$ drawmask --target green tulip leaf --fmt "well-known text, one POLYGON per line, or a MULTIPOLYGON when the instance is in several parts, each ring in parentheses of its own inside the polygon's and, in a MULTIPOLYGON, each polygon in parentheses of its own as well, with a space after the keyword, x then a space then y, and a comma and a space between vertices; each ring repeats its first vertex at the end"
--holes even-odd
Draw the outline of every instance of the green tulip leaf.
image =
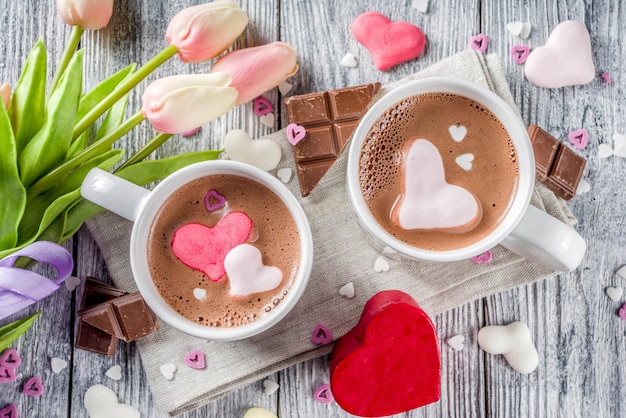
POLYGON ((117 72, 101 82, 81 98, 76 115, 76 120, 79 120, 87 114, 91 109, 97 105, 106 97, 125 79, 135 70, 137 64, 132 64, 117 72))
POLYGON ((28 330, 36 319, 41 315, 41 312, 38 312, 30 316, 13 322, 0 328, 0 352, 4 351, 8 346, 20 336, 28 330))

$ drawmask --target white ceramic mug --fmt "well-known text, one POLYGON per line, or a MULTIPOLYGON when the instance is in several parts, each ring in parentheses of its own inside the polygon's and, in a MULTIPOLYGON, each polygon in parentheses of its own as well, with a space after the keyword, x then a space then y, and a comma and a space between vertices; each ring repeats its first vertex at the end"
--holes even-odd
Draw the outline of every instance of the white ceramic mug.
POLYGON ((576 231, 561 221, 530 205, 535 179, 535 166, 533 149, 525 126, 516 112, 500 97, 491 91, 472 82, 453 78, 436 77, 407 83, 391 91, 376 101, 360 121, 352 137, 349 152, 347 174, 348 192, 353 209, 360 224, 377 242, 394 250, 400 254, 411 259, 432 262, 446 262, 467 259, 480 254, 499 244, 530 260, 555 270, 564 271, 574 270, 581 262, 586 250, 586 242, 576 231), (462 248, 442 251, 427 250, 411 246, 396 238, 381 227, 370 212, 361 192, 358 174, 359 161, 364 140, 373 124, 386 110, 407 97, 427 93, 450 93, 466 97, 482 104, 498 118, 507 131, 515 147, 519 169, 519 182, 511 205, 505 217, 493 231, 482 239, 462 248))
POLYGON ((194 336, 210 340, 238 340, 252 336, 268 329, 277 323, 294 307, 306 288, 311 273, 313 257, 313 245, 311 232, 306 215, 292 193, 277 179, 270 174, 248 164, 226 160, 216 160, 193 164, 182 169, 169 176, 150 191, 100 169, 91 170, 82 183, 81 192, 83 197, 121 216, 134 222, 130 244, 130 255, 131 267, 138 289, 149 306, 160 319, 181 331, 194 336), (175 190, 192 180, 214 174, 227 174, 251 179, 265 186, 275 193, 286 205, 296 224, 300 241, 300 257, 298 270, 286 298, 269 313, 248 324, 231 327, 213 327, 201 325, 186 318, 174 310, 161 296, 151 278, 147 257, 148 239, 149 231, 154 217, 161 206, 175 190))

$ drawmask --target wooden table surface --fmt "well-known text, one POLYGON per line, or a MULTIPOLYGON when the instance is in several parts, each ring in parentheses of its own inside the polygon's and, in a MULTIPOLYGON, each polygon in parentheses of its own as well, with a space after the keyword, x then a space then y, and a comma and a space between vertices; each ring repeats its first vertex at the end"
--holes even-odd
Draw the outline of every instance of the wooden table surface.
MULTIPOLYGON (((588 242, 588 253, 579 269, 535 284, 517 288, 463 305, 433 318, 441 340, 442 372, 441 401, 401 416, 414 417, 626 417, 626 323, 616 315, 623 301, 614 302, 605 295, 606 287, 626 285, 615 272, 626 262, 626 231, 624 219, 626 159, 615 157, 598 159, 598 144, 612 145, 614 132, 626 133, 626 80, 624 76, 626 6, 619 0, 431 0, 427 14, 414 9, 412 1, 264 0, 241 0, 241 6, 248 14, 251 22, 234 47, 254 46, 280 39, 296 48, 301 71, 289 80, 294 86, 291 95, 378 81, 388 84, 466 48, 470 36, 483 32, 490 37, 488 52, 498 54, 524 122, 538 124, 566 143, 568 132, 585 127, 589 133, 589 145, 578 153, 589 160, 585 177, 592 189, 567 203, 579 220, 577 229, 588 242), (590 31, 597 78, 587 85, 554 89, 537 88, 525 80, 522 67, 513 63, 508 49, 517 43, 537 47, 545 43, 551 30, 560 22, 570 19, 582 21, 590 31), (349 25, 361 12, 376 10, 395 20, 406 20, 421 27, 429 40, 423 56, 383 73, 376 70, 367 51, 350 35, 349 25), (501 356, 488 355, 477 346, 476 333, 487 324, 505 324, 517 320, 528 323, 540 357, 537 371, 524 376, 511 369, 501 356), (531 22, 533 31, 527 41, 510 34, 505 25, 518 20, 531 22), (465 348, 457 352, 445 344, 446 339, 459 333, 465 336, 465 348), (338 64, 348 51, 357 57, 358 67, 349 69, 338 64), (614 80, 608 85, 598 75, 606 71, 614 80)), ((73 348, 76 309, 81 297, 81 286, 73 293, 63 288, 52 296, 0 322, 0 326, 39 310, 44 311, 31 330, 13 345, 25 359, 20 371, 25 378, 36 374, 45 378, 47 392, 40 398, 23 396, 16 384, 0 384, 0 407, 15 402, 22 417, 87 417, 82 396, 90 385, 102 383, 113 389, 121 401, 137 407, 145 417, 164 417, 155 407, 135 344, 121 344, 115 357, 105 357, 73 348), (123 378, 118 382, 105 377, 105 371, 115 364, 122 366, 123 378), (51 373, 50 358, 64 358, 69 366, 58 374, 51 373)), ((115 0, 114 15, 107 29, 84 34, 86 88, 132 61, 143 63, 167 45, 163 36, 169 20, 180 9, 200 2, 195 0, 115 0)), ((262 406, 284 417, 348 417, 336 404, 325 405, 313 400, 313 390, 328 379, 328 356, 291 367, 268 377, 281 385, 276 395, 263 394, 262 380, 181 417, 241 417, 248 407, 262 406)), ((47 43, 50 68, 54 67, 71 31, 56 14, 54 0, 0 0, 0 80, 15 84, 28 51, 40 36, 47 43)), ((156 156, 162 156, 193 149, 218 148, 226 132, 240 127, 256 138, 285 126, 286 117, 281 94, 275 89, 266 95, 278 110, 275 129, 262 125, 247 103, 207 126, 194 139, 173 138, 156 156)), ((65 246, 74 253, 76 277, 94 276, 108 281, 106 265, 85 227, 65 246)), ((186 65, 173 58, 149 78, 188 72, 207 72, 211 63, 186 65)), ((133 150, 154 136, 151 126, 145 123, 122 140, 118 146, 133 150)), ((130 95, 129 114, 138 110, 145 81, 130 95)))

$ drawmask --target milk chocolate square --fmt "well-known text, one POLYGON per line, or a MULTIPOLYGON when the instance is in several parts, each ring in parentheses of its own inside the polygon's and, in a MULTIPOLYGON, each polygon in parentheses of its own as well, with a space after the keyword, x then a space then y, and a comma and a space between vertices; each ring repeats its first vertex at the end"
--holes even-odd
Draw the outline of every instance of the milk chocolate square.
POLYGON ((89 308, 83 309, 78 312, 79 317, 85 322, 103 331, 120 339, 124 339, 124 335, 119 325, 113 305, 110 303, 106 302, 89 308))
POLYGON ((360 119, 368 108, 372 98, 380 89, 380 83, 372 83, 363 85, 290 97, 285 100, 289 122, 303 126, 306 130, 306 135, 293 149, 299 183, 302 197, 308 196, 313 189, 345 148, 360 119))
POLYGON ((159 327, 156 317, 147 305, 139 292, 135 292, 116 299, 111 302, 112 303, 121 329, 124 336, 123 339, 128 342, 132 341, 150 334, 158 329, 159 327))
POLYGON ((112 356, 115 354, 119 340, 119 339, 85 322, 79 318, 78 320, 77 333, 75 343, 76 348, 82 349, 105 355, 112 356))

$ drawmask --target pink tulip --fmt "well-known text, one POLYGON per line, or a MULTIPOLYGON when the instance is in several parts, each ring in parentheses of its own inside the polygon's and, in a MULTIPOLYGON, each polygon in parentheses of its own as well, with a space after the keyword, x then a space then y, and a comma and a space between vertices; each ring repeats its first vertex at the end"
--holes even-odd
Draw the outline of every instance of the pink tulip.
POLYGON ((9 84, 7 83, 3 83, 0 87, 0 98, 1 98, 4 105, 5 109, 8 109, 11 92, 11 88, 9 84))
POLYGON ((209 122, 230 110, 236 103, 238 94, 237 90, 229 86, 231 79, 227 73, 200 74, 179 75, 162 78, 155 81, 147 87, 142 97, 143 104, 142 109, 143 114, 152 124, 157 131, 171 134, 189 131, 209 122))
POLYGON ((220 0, 187 8, 178 13, 169 23, 166 33, 166 37, 170 44, 174 45, 178 50, 180 58, 183 62, 190 63, 206 61, 215 57, 231 46, 234 41, 243 31, 248 22, 248 17, 233 0, 220 0))
POLYGON ((283 81, 297 72, 296 55, 294 48, 288 44, 280 42, 274 42, 262 46, 237 50, 229 53, 220 58, 213 67, 212 71, 229 73, 232 79, 231 86, 236 88, 240 94, 236 104, 243 104, 255 98, 278 85, 283 81))
POLYGON ((113 7, 113 0, 57 0, 56 5, 58 13, 65 23, 72 26, 79 26, 84 29, 92 29, 94 30, 106 27, 112 15, 113 7))

